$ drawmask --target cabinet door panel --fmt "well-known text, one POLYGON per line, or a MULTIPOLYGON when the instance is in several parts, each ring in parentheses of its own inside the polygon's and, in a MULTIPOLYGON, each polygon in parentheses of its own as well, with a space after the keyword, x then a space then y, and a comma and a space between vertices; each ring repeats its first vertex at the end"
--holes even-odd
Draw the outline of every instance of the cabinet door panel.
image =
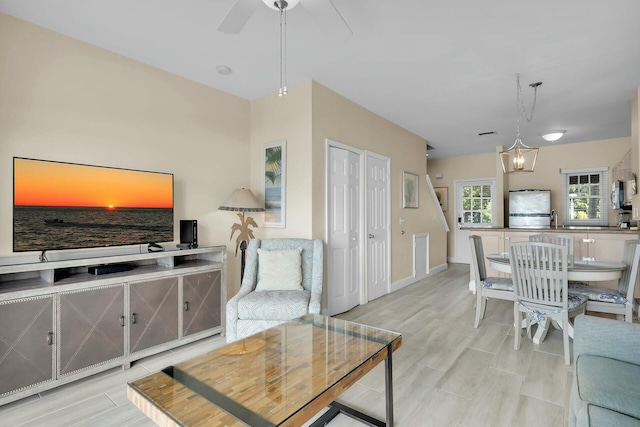
POLYGON ((60 315, 59 354, 59 375, 63 376, 84 368, 118 358, 124 357, 125 330, 124 325, 124 285, 106 288, 92 289, 60 295, 59 311, 60 315))
POLYGON ((53 379, 53 358, 55 346, 53 345, 55 338, 53 334, 53 296, 21 300, 0 304, 0 395, 25 387, 53 379))
POLYGON ((574 256, 580 258, 586 257, 590 257, 590 243, 589 237, 587 233, 572 233, 574 240, 574 256))
POLYGON ((221 326, 221 271, 192 274, 183 276, 183 336, 185 336, 216 327, 221 326))
POLYGON ((134 283, 130 284, 130 314, 129 318, 130 328, 130 353, 178 339, 178 277, 165 278, 134 283))
MULTIPOLYGON (((616 261, 620 261, 623 259, 624 245, 625 240, 633 240, 636 236, 623 233, 616 234, 598 233, 589 233, 589 257, 605 259, 616 261)), ((591 286, 606 287, 604 288, 617 289, 618 287, 618 280, 613 281, 599 282, 590 282, 591 286)))

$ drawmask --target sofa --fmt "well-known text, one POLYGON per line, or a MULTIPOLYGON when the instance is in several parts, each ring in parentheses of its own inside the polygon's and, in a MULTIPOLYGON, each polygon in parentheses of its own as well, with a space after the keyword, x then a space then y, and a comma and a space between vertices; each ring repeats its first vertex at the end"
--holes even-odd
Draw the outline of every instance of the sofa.
POLYGON ((578 315, 574 323, 574 376, 570 400, 569 426, 640 426, 640 325, 592 316, 578 315))

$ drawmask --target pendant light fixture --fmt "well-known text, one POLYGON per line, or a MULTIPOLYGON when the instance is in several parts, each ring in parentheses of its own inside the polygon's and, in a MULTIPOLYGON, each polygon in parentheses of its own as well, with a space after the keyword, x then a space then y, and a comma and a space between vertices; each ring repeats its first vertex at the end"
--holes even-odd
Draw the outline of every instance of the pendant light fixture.
POLYGON ((531 111, 531 115, 527 118, 526 110, 523 99, 520 83, 520 75, 516 73, 517 93, 517 98, 516 102, 517 112, 516 138, 514 144, 507 150, 500 152, 500 157, 504 174, 505 173, 533 172, 535 167, 536 162, 539 149, 527 146, 523 142, 520 136, 520 110, 521 108, 528 123, 532 120, 536 102, 538 86, 542 85, 542 82, 531 83, 529 86, 534 88, 534 99, 531 111))

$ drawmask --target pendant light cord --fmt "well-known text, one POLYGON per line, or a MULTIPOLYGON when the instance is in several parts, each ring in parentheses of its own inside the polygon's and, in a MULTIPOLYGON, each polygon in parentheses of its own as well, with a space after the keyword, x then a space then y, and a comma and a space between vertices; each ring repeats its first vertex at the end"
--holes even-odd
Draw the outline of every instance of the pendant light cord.
POLYGON ((517 139, 520 139, 520 107, 521 109, 528 124, 532 121, 537 99, 537 88, 543 83, 532 83, 530 86, 534 88, 534 98, 530 114, 528 117, 526 107, 524 103, 520 81, 520 74, 516 74, 517 88, 517 98, 516 102, 517 112, 517 139))
POLYGON ((284 27, 283 48, 282 46, 283 54, 283 91, 284 95, 287 95, 287 70, 286 66, 287 62, 287 7, 284 10, 284 27))
POLYGON ((287 95, 286 76, 286 17, 287 1, 281 1, 275 3, 279 9, 280 13, 280 79, 280 83, 279 96, 287 95))

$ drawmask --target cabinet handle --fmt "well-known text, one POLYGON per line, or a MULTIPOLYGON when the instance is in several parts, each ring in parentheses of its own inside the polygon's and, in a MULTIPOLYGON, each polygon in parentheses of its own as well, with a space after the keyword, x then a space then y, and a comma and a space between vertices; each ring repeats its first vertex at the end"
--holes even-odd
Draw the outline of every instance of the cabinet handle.
POLYGON ((53 332, 48 332, 46 336, 46 344, 48 345, 52 345, 53 343, 53 332))
POLYGON ((136 313, 132 313, 131 316, 131 324, 136 324, 137 322, 137 317, 136 313))
POLYGON ((126 326, 125 325, 125 316, 120 316, 119 319, 119 325, 122 327, 126 326))
POLYGON ((582 239, 583 243, 595 243, 595 239, 583 239, 583 241, 582 239))
POLYGON ((189 305, 188 301, 185 301, 183 305, 183 309, 185 312, 189 311, 189 305))

